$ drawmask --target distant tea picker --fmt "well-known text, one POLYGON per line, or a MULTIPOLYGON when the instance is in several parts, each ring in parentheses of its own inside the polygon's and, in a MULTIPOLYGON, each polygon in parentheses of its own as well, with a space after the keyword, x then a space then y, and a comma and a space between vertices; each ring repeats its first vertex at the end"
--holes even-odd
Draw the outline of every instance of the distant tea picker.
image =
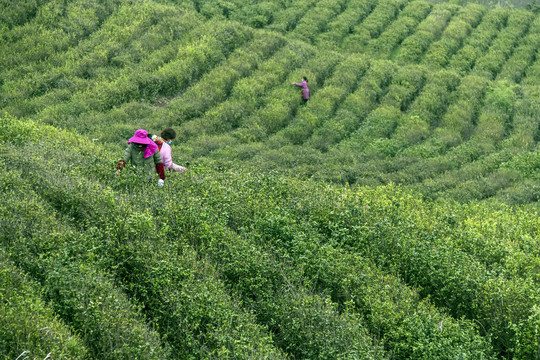
POLYGON ((309 93, 308 82, 307 78, 304 75, 302 78, 302 82, 298 83, 294 82, 292 84, 297 86, 300 87, 301 87, 301 97, 304 105, 305 104, 308 102, 308 101, 310 97, 309 93))
POLYGON ((158 145, 151 139, 149 138, 146 130, 140 129, 135 131, 135 135, 128 140, 128 145, 125 151, 123 160, 120 160, 117 166, 118 169, 116 173, 118 175, 128 162, 135 166, 143 169, 151 175, 155 170, 160 178, 158 181, 158 186, 163 186, 165 178, 164 165, 158 149, 158 145))

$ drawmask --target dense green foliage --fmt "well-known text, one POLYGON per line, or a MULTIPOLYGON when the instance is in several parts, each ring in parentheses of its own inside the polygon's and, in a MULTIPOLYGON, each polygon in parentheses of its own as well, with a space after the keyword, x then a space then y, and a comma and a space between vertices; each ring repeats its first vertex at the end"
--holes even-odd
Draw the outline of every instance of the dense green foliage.
POLYGON ((275 1, 217 0, 0 0, 0 325, 0 358, 127 359, 535 359, 540 357, 540 151, 540 15, 531 10, 484 6, 464 1, 441 2, 418 0, 281 0, 275 1), (186 174, 168 173, 164 188, 129 167, 115 176, 116 165, 133 130, 144 128, 155 134, 168 125, 177 130, 172 159, 188 167, 186 174), (304 106, 294 85, 303 75, 308 78, 312 98, 304 106))

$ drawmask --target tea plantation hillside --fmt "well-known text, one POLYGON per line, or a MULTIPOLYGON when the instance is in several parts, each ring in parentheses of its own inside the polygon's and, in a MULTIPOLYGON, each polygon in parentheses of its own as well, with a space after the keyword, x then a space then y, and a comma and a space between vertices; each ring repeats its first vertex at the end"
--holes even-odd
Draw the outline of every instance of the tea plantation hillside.
POLYGON ((540 16, 529 10, 404 0, 278 0, 274 1, 218 0, 0 0, 0 331, 0 359, 540 359, 540 152, 540 16), (178 132, 172 147, 174 161, 189 168, 185 174, 168 173, 163 188, 128 165, 118 176, 114 173, 128 140, 139 127, 156 134, 169 125, 178 132), (295 85, 305 75, 308 79, 312 98, 304 106, 295 85))

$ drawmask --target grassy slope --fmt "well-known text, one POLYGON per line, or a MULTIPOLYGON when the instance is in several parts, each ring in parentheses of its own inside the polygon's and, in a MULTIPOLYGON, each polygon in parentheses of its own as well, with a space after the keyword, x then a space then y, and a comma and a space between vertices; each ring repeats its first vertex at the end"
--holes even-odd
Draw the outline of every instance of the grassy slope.
MULTIPOLYGON (((15 13, 7 15, 1 29, 2 178, 3 269, 17 279, 19 271, 28 274, 21 285, 38 306, 40 319, 58 318, 54 336, 64 339, 56 350, 89 358, 487 358, 491 355, 533 357, 538 347, 538 255, 536 251, 540 226, 534 210, 538 207, 538 18, 531 13, 475 6, 431 5, 421 2, 375 3, 374 1, 310 2, 29 1, 15 13), (189 176, 169 176, 165 189, 153 188, 134 173, 113 177, 115 160, 136 127, 157 131, 172 124, 178 130, 180 146, 173 147, 174 159, 191 162, 189 176), (303 109, 290 83, 305 74, 309 78, 314 99, 303 109), (327 182, 382 185, 396 182, 403 187, 345 188, 327 182), (526 208, 506 208, 501 202, 526 205, 526 208), (486 200, 462 206, 451 201, 486 200), (26 278, 38 284, 39 291, 25 285, 26 278), (433 204, 408 193, 409 187, 433 204), (77 135, 56 128, 76 129, 77 135)), ((37 340, 1 344, 15 357, 27 348, 37 353, 50 342, 39 330, 14 321, 6 335, 23 328, 37 340)))

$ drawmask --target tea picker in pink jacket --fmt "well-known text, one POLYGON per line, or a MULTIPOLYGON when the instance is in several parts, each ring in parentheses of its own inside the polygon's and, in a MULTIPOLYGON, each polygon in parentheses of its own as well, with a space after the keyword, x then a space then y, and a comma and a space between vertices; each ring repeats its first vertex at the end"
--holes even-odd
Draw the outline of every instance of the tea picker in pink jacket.
POLYGON ((176 138, 176 133, 174 129, 170 128, 165 128, 161 133, 160 138, 156 135, 152 135, 152 139, 157 145, 165 168, 167 168, 172 171, 181 172, 185 172, 187 169, 184 167, 173 163, 172 158, 172 150, 170 146, 171 142, 176 138))
POLYGON ((308 101, 310 97, 309 94, 308 81, 306 77, 304 75, 302 78, 302 82, 300 83, 292 83, 292 84, 302 88, 301 91, 301 95, 303 103, 306 104, 308 101))

